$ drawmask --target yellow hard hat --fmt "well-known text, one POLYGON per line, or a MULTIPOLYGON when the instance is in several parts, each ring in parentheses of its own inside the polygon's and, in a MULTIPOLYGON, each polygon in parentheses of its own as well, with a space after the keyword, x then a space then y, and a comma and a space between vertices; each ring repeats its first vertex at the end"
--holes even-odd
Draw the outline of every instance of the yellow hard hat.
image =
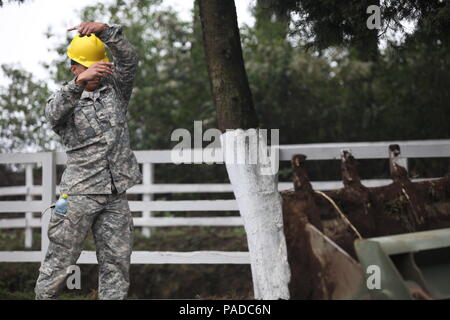
POLYGON ((67 52, 68 57, 86 67, 90 67, 94 63, 102 61, 103 62, 108 62, 109 60, 106 54, 105 47, 102 41, 98 37, 93 34, 89 36, 85 36, 81 37, 78 33, 71 42, 67 52))

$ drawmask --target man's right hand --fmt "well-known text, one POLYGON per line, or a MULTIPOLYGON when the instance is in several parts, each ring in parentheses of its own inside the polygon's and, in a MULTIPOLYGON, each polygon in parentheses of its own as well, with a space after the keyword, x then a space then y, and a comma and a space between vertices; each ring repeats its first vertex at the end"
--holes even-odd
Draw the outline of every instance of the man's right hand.
POLYGON ((111 68, 113 64, 110 62, 98 62, 93 64, 88 68, 77 76, 76 81, 77 84, 82 85, 86 85, 86 82, 91 81, 98 80, 105 77, 113 72, 111 68))

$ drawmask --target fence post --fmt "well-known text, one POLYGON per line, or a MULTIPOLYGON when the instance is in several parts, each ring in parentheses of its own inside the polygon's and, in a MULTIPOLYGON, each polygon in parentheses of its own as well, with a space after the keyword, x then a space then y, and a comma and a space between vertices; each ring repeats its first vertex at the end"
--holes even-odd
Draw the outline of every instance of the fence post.
MULTIPOLYGON (((47 152, 43 154, 42 169, 42 200, 46 207, 51 206, 55 199, 56 185, 56 171, 55 154, 52 152, 47 152)), ((47 234, 49 221, 51 216, 50 212, 44 213, 41 218, 41 261, 43 261, 45 257, 49 243, 48 235, 47 234)))
MULTIPOLYGON (((30 248, 32 247, 33 237, 33 233, 31 225, 31 221, 33 218, 33 213, 31 212, 26 212, 25 215, 26 226, 25 231, 25 248, 30 248)), ((34 183, 33 182, 33 164, 29 163, 27 164, 26 165, 26 176, 25 174, 26 182, 26 201, 30 201, 33 200, 33 196, 31 194, 31 189, 34 183)))
MULTIPOLYGON (((143 163, 143 185, 145 186, 149 186, 153 184, 154 180, 154 165, 155 164, 146 162, 147 163, 143 163)), ((143 236, 147 238, 151 236, 151 228, 149 227, 144 227, 143 226, 142 231, 143 236)), ((143 195, 143 201, 150 201, 153 199, 153 195, 150 193, 145 192, 143 195)), ((142 211, 142 216, 144 219, 149 218, 153 215, 151 211, 142 211)))

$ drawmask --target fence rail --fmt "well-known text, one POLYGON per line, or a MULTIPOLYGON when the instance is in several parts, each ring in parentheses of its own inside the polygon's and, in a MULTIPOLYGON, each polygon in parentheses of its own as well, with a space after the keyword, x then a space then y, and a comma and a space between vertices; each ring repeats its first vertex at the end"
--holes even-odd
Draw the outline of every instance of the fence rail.
MULTIPOLYGON (((145 236, 151 236, 151 228, 179 226, 242 226, 242 219, 238 216, 216 217, 153 217, 151 213, 161 211, 238 211, 236 200, 177 200, 171 201, 153 200, 153 194, 170 193, 229 193, 233 191, 231 185, 226 183, 202 184, 154 184, 154 165, 171 163, 171 150, 151 150, 149 151, 135 151, 138 162, 142 164, 143 183, 130 188, 126 193, 142 195, 142 201, 130 201, 131 212, 142 212, 141 217, 134 217, 134 225, 141 228, 145 236)), ((0 262, 38 262, 42 260, 48 245, 47 230, 50 215, 46 214, 39 218, 33 217, 33 212, 42 212, 54 202, 59 189, 55 182, 56 174, 56 165, 64 165, 67 159, 64 152, 46 152, 42 153, 30 153, 0 154, 0 164, 25 164, 25 186, 16 186, 0 187, 0 197, 23 195, 25 200, 18 201, 0 201, 0 213, 25 213, 23 218, 0 219, 0 229, 25 229, 25 248, 32 248, 32 228, 41 228, 41 251, 22 251, 0 252, 0 262), (34 185, 32 170, 36 164, 42 165, 42 185, 34 185), (41 200, 32 200, 37 196, 41 196, 41 200)), ((301 153, 307 155, 307 160, 340 160, 341 150, 349 150, 356 159, 381 159, 389 157, 388 146, 395 143, 400 145, 405 165, 407 167, 408 158, 423 158, 450 157, 450 140, 423 140, 419 141, 402 141, 312 144, 279 146, 279 161, 290 161, 293 155, 301 153)), ((185 263, 249 264, 248 252, 202 251, 184 252, 134 251, 132 257, 132 263, 158 264, 167 263, 185 263)), ((311 182, 315 190, 328 190, 343 187, 342 181, 311 182)), ((381 186, 392 182, 388 179, 368 179, 361 182, 368 187, 381 186)), ((78 263, 96 263, 95 253, 83 251, 78 263)), ((292 182, 280 182, 279 191, 292 188, 292 182)), ((423 179, 411 179, 418 182, 423 179)))

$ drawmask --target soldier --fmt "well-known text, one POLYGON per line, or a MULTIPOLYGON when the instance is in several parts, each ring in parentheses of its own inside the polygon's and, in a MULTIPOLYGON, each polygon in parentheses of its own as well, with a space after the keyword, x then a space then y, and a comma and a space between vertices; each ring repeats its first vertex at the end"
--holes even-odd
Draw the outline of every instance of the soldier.
POLYGON ((130 147, 127 120, 127 109, 138 64, 137 52, 124 36, 120 26, 94 22, 85 22, 67 30, 78 30, 79 34, 73 39, 67 53, 71 60, 71 70, 75 78, 64 85, 48 99, 45 111, 45 115, 53 130, 61 137, 66 149, 67 161, 60 185, 61 193, 68 193, 68 209, 64 216, 52 212, 48 232, 50 243, 35 286, 36 299, 55 299, 65 284, 68 267, 76 263, 83 248, 83 243, 91 228, 96 246, 96 253, 99 266, 99 284, 98 295, 100 299, 126 299, 129 286, 129 269, 133 238, 133 222, 126 195, 126 190, 136 184, 140 183, 142 178, 137 161, 130 147), (114 58, 114 65, 107 60, 104 44, 108 47, 114 58))

